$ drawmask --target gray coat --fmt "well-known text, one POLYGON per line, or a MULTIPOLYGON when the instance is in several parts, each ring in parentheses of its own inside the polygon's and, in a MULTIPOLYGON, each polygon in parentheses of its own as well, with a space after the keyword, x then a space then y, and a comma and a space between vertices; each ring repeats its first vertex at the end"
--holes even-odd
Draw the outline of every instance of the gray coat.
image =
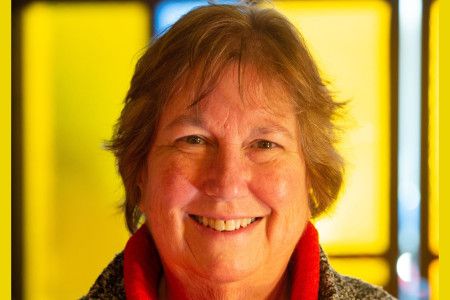
MULTIPOLYGON (((318 299, 325 300, 346 300, 359 299, 370 300, 372 299, 387 300, 396 299, 381 288, 351 277, 341 275, 334 270, 329 263, 326 255, 321 248, 320 259, 320 278, 318 299)), ((97 279, 87 295, 81 299, 125 299, 125 293, 123 275, 123 253, 119 253, 97 279)))

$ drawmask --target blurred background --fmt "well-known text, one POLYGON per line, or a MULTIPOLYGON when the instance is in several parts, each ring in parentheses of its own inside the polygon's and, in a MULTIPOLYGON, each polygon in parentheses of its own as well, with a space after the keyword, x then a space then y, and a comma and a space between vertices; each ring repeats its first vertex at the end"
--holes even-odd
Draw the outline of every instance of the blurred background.
MULTIPOLYGON (((12 253, 12 295, 14 299, 75 299, 86 293, 101 271, 124 246, 129 236, 120 207, 124 194, 112 154, 104 150, 103 143, 110 138, 137 60, 154 37, 195 6, 206 5, 207 1, 188 1, 66 0, 30 1, 22 0, 12 2, 12 253)), ((438 299, 439 254, 438 211, 438 48, 439 0, 301 0, 297 1, 275 0, 262 5, 278 9, 300 30, 324 77, 339 100, 350 100, 348 118, 344 123, 346 131, 339 146, 347 161, 345 185, 336 207, 315 221, 321 242, 333 265, 339 272, 382 286, 401 299, 438 299)))

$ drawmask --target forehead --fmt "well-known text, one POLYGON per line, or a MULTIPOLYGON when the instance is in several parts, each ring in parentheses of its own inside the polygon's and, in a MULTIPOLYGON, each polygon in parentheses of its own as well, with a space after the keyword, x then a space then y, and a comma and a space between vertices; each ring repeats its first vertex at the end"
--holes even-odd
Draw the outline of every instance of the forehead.
POLYGON ((162 115, 201 114, 211 109, 219 107, 245 112, 251 111, 255 113, 267 114, 276 117, 282 117, 288 114, 295 114, 296 111, 295 102, 285 87, 280 81, 261 74, 253 67, 249 65, 240 66, 237 64, 231 64, 224 69, 215 82, 204 82, 203 86, 199 88, 198 79, 195 73, 185 76, 192 80, 186 80, 175 95, 169 99, 168 103, 162 115))

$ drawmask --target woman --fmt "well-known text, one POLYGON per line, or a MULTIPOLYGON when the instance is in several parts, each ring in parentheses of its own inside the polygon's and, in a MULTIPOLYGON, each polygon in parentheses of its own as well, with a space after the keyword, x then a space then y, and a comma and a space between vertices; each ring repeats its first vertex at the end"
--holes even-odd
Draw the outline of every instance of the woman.
POLYGON ((104 271, 89 292, 86 298, 174 299, 392 299, 384 290, 358 280, 339 275, 330 266, 318 243, 317 232, 309 221, 325 210, 335 201, 342 181, 343 163, 334 147, 335 137, 332 119, 342 105, 334 102, 320 77, 316 67, 303 42, 291 24, 275 11, 242 6, 215 5, 196 9, 184 16, 168 31, 154 42, 139 61, 110 147, 115 153, 126 192, 125 211, 128 228, 133 234, 126 247, 104 271), (138 228, 142 218, 145 223, 138 228))

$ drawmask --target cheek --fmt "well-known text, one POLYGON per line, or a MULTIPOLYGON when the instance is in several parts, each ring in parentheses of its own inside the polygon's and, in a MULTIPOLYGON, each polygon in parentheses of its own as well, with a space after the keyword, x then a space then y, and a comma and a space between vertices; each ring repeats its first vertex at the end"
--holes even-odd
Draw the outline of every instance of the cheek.
POLYGON ((271 212, 267 222, 267 235, 272 244, 284 247, 296 242, 301 235, 306 223, 310 218, 310 212, 308 202, 307 190, 304 167, 301 162, 295 162, 279 164, 270 169, 260 170, 256 173, 258 174, 254 179, 252 187, 253 193, 257 198, 270 208, 271 212))
POLYGON ((285 206, 296 206, 305 200, 307 192, 304 168, 301 162, 279 163, 271 166, 258 168, 254 173, 252 184, 252 189, 254 193, 258 195, 258 198, 264 201, 271 207, 276 210, 285 206))
POLYGON ((149 160, 148 173, 145 191, 143 197, 145 216, 151 215, 159 219, 159 216, 170 215, 174 217, 179 214, 181 209, 188 204, 194 198, 197 193, 197 189, 192 184, 192 178, 194 177, 195 169, 183 160, 175 158, 162 157, 152 159, 150 156, 149 160))

